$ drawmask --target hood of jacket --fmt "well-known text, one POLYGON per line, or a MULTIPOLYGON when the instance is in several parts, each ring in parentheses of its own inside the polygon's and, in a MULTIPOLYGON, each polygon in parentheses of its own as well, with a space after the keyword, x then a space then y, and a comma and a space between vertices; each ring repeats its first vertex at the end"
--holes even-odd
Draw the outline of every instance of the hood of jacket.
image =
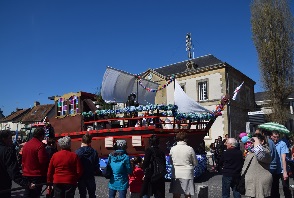
POLYGON ((78 155, 81 156, 86 157, 84 158, 89 158, 93 153, 94 152, 93 148, 92 148, 88 146, 84 146, 80 148, 78 152, 78 155))
POLYGON ((110 154, 110 156, 112 161, 115 162, 120 162, 125 160, 128 156, 127 156, 125 151, 123 150, 117 150, 113 152, 110 154))

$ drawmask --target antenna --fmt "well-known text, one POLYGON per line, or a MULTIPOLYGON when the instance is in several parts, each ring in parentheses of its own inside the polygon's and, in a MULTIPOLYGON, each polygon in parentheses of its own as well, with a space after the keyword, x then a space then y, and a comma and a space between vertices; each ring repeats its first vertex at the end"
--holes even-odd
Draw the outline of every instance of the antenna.
POLYGON ((194 54, 193 51, 192 44, 192 40, 191 33, 187 33, 186 36, 186 50, 188 53, 188 58, 191 59, 192 59, 194 55, 192 54, 194 54))
POLYGON ((187 52, 188 58, 189 60, 187 61, 186 66, 187 67, 186 71, 195 70, 194 66, 198 66, 191 60, 194 59, 194 46, 192 44, 192 40, 191 33, 187 33, 186 36, 186 50, 188 53, 187 52))

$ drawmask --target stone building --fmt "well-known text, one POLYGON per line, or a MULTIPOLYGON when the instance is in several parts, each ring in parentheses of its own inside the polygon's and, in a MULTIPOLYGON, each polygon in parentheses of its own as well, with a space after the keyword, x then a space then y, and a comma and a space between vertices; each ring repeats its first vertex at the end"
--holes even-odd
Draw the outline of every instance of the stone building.
MULTIPOLYGON (((149 69, 143 73, 142 77, 162 85, 166 84, 166 80, 173 74, 187 95, 209 110, 214 110, 216 106, 220 103, 221 98, 227 94, 233 96, 234 89, 238 87, 243 81, 244 83, 234 102, 232 99, 223 112, 223 115, 218 117, 205 138, 206 144, 213 142, 219 136, 224 137, 225 134, 229 134, 229 137, 233 137, 246 130, 246 122, 248 119, 248 112, 253 111, 255 106, 254 93, 254 88, 255 82, 250 78, 229 64, 220 60, 211 54, 203 56, 154 69, 149 69)), ((155 104, 174 104, 174 85, 169 85, 166 89, 162 89, 156 93, 155 104)))

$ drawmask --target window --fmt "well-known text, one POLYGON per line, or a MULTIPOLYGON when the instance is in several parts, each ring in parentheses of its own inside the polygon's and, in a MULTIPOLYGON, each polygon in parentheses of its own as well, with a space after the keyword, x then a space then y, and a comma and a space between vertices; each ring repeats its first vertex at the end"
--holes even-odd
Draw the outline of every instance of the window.
POLYGON ((64 98, 59 98, 57 102, 57 116, 63 116, 67 114, 67 101, 64 100, 64 98))
POLYGON ((290 114, 294 114, 293 112, 294 110, 294 101, 291 101, 290 104, 290 114))
POLYGON ((79 109, 78 108, 78 97, 76 96, 71 96, 69 99, 69 114, 74 115, 72 114, 77 114, 79 109))
POLYGON ((198 97, 199 101, 204 101, 208 99, 207 90, 208 85, 207 87, 207 81, 202 81, 204 82, 199 82, 198 85, 198 97))

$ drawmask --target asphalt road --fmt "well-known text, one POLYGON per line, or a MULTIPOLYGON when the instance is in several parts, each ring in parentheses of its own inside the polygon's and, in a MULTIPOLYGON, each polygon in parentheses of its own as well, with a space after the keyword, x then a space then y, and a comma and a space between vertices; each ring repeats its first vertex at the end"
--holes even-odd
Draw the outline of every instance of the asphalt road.
MULTIPOLYGON (((221 190, 222 184, 221 180, 223 176, 214 172, 207 172, 199 178, 196 179, 195 182, 196 189, 200 186, 206 185, 208 188, 208 197, 211 198, 221 198, 221 190)), ((107 185, 108 181, 103 177, 96 177, 96 185, 97 187, 96 192, 97 198, 108 198, 108 189, 107 185)), ((15 191, 12 193, 12 197, 15 198, 22 197, 22 195, 23 191, 15 191)), ((166 182, 166 198, 172 198, 172 194, 168 192, 169 188, 170 182, 166 182)), ((198 197, 201 198, 206 198, 206 196, 204 197, 202 196, 198 196, 196 191, 196 195, 192 196, 194 198, 198 197)), ((78 190, 76 190, 76 192, 75 197, 78 198, 79 196, 78 190)), ((14 183, 12 188, 20 187, 18 185, 14 183)), ((283 196, 282 190, 280 185, 280 190, 281 198, 283 197, 282 194, 283 196)), ((293 180, 294 179, 290 178, 290 184, 294 184, 293 180)), ((233 197, 232 192, 231 193, 231 197, 233 197)))
MULTIPOLYGON (((209 197, 214 198, 219 198, 221 194, 221 175, 218 175, 214 173, 207 172, 207 174, 206 174, 200 178, 198 178, 195 182, 196 187, 199 185, 209 185, 208 189, 209 197)), ((108 189, 107 185, 108 181, 103 177, 96 177, 96 185, 97 187, 96 192, 97 198, 108 198, 108 189)), ((20 191, 12 192, 12 197, 15 198, 22 197, 23 191, 23 190, 20 191)), ((166 196, 167 198, 171 198, 172 194, 168 192, 169 188, 170 182, 166 182, 166 196)), ((20 186, 14 183, 12 188, 16 188, 20 186)), ((77 189, 76 192, 75 197, 79 198, 79 194, 77 189)), ((196 195, 192 197, 198 197, 196 195)), ((45 194, 46 193, 42 194, 45 195, 45 194)), ((41 196, 44 197, 46 196, 41 196)))

